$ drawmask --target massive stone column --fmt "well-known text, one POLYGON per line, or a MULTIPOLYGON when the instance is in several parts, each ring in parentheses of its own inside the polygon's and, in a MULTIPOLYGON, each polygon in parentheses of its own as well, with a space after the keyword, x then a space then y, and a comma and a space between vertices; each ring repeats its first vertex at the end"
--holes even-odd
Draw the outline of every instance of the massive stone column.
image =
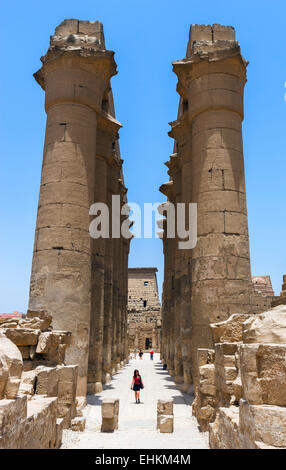
POLYGON ((239 44, 235 40, 234 28, 217 25, 192 25, 186 58, 173 64, 174 70, 179 80, 177 89, 181 96, 182 111, 177 121, 172 124, 172 134, 178 145, 178 154, 182 164, 182 186, 181 201, 197 203, 198 219, 198 239, 196 247, 188 254, 183 256, 183 262, 180 266, 181 272, 181 294, 181 318, 185 323, 182 328, 186 333, 183 343, 186 359, 190 356, 191 370, 183 370, 186 382, 191 380, 191 372, 195 383, 197 374, 197 348, 211 348, 213 344, 209 323, 226 320, 232 313, 248 313, 250 308, 250 272, 248 227, 246 205, 241 123, 243 119, 243 91, 246 79, 246 62, 241 55, 239 44), (184 128, 183 136, 177 129, 184 128))
MULTIPOLYGON (((91 293, 91 308, 89 354, 88 379, 88 393, 97 393, 102 390, 103 374, 103 357, 104 303, 104 282, 105 264, 106 242, 106 238, 97 238, 92 241, 92 270, 91 293)), ((97 127, 97 141, 96 158, 95 187, 94 202, 108 203, 107 197, 108 162, 115 158, 114 143, 117 138, 118 132, 121 125, 109 114, 110 110, 108 104, 111 98, 109 93, 106 98, 105 110, 109 113, 105 112, 98 118, 97 127)))
MULTIPOLYGON (((117 249, 118 238, 110 238, 106 239, 105 264, 104 299, 104 314, 103 355, 103 383, 108 383, 111 377, 115 372, 114 361, 115 321, 114 323, 115 313, 115 294, 114 296, 116 279, 114 275, 117 269, 117 249)), ((107 186, 107 197, 108 205, 110 209, 109 214, 109 222, 110 232, 112 235, 112 196, 118 195, 118 169, 120 162, 113 158, 109 160, 107 186)))
MULTIPOLYGON (((164 320, 163 321, 162 330, 165 340, 167 355, 166 359, 169 372, 171 376, 175 376, 175 362, 178 369, 178 362, 176 358, 176 334, 181 326, 176 317, 175 301, 176 297, 175 282, 176 262, 177 242, 176 238, 168 238, 168 224, 164 222, 164 244, 165 256, 164 275, 163 298, 162 315, 164 320)), ((170 181, 161 185, 160 190, 163 194, 167 196, 169 202, 175 205, 178 191, 178 171, 177 156, 176 154, 172 154, 169 161, 165 163, 168 168, 168 173, 170 177, 170 181)), ((168 215, 168 206, 166 206, 164 215, 168 215)))
MULTIPOLYGON (((192 380, 192 376, 191 371, 192 367, 191 354, 191 321, 190 308, 191 286, 191 258, 192 250, 188 249, 179 249, 178 243, 176 243, 176 264, 175 268, 177 280, 179 287, 179 312, 180 350, 181 356, 180 361, 182 387, 183 391, 189 391, 192 380)), ((180 163, 180 202, 186 203, 185 212, 185 227, 187 231, 190 226, 188 205, 191 201, 191 190, 192 183, 191 178, 192 174, 191 161, 191 139, 186 110, 186 102, 181 98, 179 107, 178 120, 171 123, 172 129, 168 134, 175 139, 176 158, 180 163)))
POLYGON ((105 266, 104 289, 104 320, 103 343, 103 364, 102 368, 103 374, 103 383, 105 384, 109 383, 111 375, 111 355, 112 333, 112 294, 113 272, 113 239, 106 239, 105 266))
MULTIPOLYGON (((129 347, 128 324, 128 312, 127 308, 128 302, 128 277, 124 276, 123 283, 123 321, 124 327, 123 344, 124 360, 128 362, 129 358, 129 347)), ((130 248, 130 244, 132 237, 131 235, 130 238, 123 238, 124 268, 128 270, 128 259, 130 248)))
POLYGON ((89 208, 94 199, 97 115, 101 114, 103 97, 112 75, 116 74, 116 65, 113 58, 114 52, 105 50, 102 38, 102 25, 98 22, 90 22, 74 20, 66 20, 56 28, 55 35, 51 37, 50 46, 45 56, 41 58, 43 66, 34 76, 46 93, 45 102, 47 121, 41 183, 31 279, 29 308, 33 310, 46 309, 53 315, 53 326, 58 329, 72 331, 72 342, 66 353, 67 364, 78 364, 79 372, 77 395, 85 395, 86 389, 90 323, 91 281, 91 239, 89 233, 89 208))

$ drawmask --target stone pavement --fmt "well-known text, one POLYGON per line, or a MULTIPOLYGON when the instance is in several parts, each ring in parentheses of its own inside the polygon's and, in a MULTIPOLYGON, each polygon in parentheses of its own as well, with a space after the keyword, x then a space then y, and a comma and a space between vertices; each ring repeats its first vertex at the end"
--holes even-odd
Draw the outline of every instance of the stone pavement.
POLYGON ((149 354, 144 354, 143 360, 132 360, 118 373, 114 376, 110 385, 106 386, 101 394, 87 396, 88 404, 83 413, 86 418, 86 430, 82 433, 69 430, 64 431, 62 448, 117 449, 130 449, 134 448, 147 449, 165 448, 170 449, 183 448, 187 449, 202 448, 208 448, 208 432, 199 432, 196 420, 192 415, 191 398, 181 393, 168 373, 162 370, 162 365, 159 358, 159 354, 154 354, 154 361, 150 361, 149 354), (119 423, 119 429, 112 433, 100 433, 101 417, 101 404, 102 398, 120 398, 119 423), (174 434, 161 434, 156 428, 157 399, 169 399, 174 398, 174 434), (139 369, 145 387, 141 394, 141 404, 135 404, 134 393, 130 388, 134 368, 139 369))

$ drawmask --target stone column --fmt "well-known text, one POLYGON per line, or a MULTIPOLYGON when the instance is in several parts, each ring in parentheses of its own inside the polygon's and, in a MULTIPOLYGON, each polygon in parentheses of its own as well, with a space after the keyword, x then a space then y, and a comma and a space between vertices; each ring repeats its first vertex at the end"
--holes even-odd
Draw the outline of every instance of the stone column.
POLYGON ((118 356, 118 363, 122 364, 120 363, 125 359, 125 355, 124 348, 125 348, 124 341, 124 337, 126 333, 125 330, 125 321, 124 302, 125 298, 124 297, 124 285, 125 265, 124 246, 123 242, 123 238, 121 236, 120 243, 120 247, 119 270, 119 300, 118 298, 119 304, 119 325, 118 344, 118 348, 117 352, 118 356))
POLYGON ((89 234, 89 206, 93 203, 95 166, 97 113, 101 111, 102 98, 111 78, 116 72, 116 65, 111 51, 106 51, 102 42, 102 25, 98 22, 91 23, 77 20, 65 20, 56 30, 55 35, 51 37, 50 46, 45 56, 41 58, 43 66, 34 76, 46 93, 45 106, 47 121, 41 183, 31 278, 29 310, 46 309, 53 315, 53 325, 56 329, 72 331, 72 340, 66 354, 67 364, 78 364, 78 384, 77 395, 85 395, 86 391, 90 316, 91 266, 91 240, 89 234))
MULTIPOLYGON (((127 316, 128 294, 128 261, 130 241, 133 236, 129 230, 129 238, 125 238, 121 233, 120 246, 120 255, 119 266, 120 270, 119 281, 119 294, 120 316, 120 336, 119 340, 120 344, 119 352, 120 356, 120 362, 126 362, 129 356, 128 330, 127 328, 128 320, 127 316)), ((122 180, 120 182, 121 198, 121 202, 122 206, 127 203, 127 189, 124 184, 122 180)), ((130 225, 129 215, 121 215, 121 226, 127 218, 130 225)))
MULTIPOLYGON (((167 363, 168 353, 168 338, 169 334, 168 315, 168 310, 169 304, 166 300, 166 287, 168 274, 167 269, 167 252, 168 254, 167 245, 167 228, 166 219, 161 219, 158 223, 159 228, 163 229, 163 232, 159 232, 162 240, 163 245, 164 265, 164 279, 162 289, 162 297, 161 320, 161 337, 160 358, 162 363, 165 364, 167 363)), ((160 209, 163 209, 164 204, 162 204, 160 209)))
MULTIPOLYGON (((89 348, 88 385, 88 393, 97 393, 102 390, 103 372, 103 341, 104 319, 104 283, 105 261, 105 254, 106 238, 100 238, 92 240, 92 272, 91 295, 90 343, 89 348)), ((95 180, 95 192, 94 201, 108 204, 107 197, 107 189, 108 161, 114 158, 114 152, 113 145, 121 125, 110 115, 105 113, 98 117, 97 134, 96 169, 95 180)), ((112 207, 109 207, 110 212, 112 207)))
MULTIPOLYGON (((104 285, 104 321, 103 344, 103 383, 106 384, 110 382, 111 374, 111 359, 112 337, 112 316, 113 294, 113 240, 111 236, 106 240, 105 251, 105 262, 104 285)), ((112 179, 112 175, 110 169, 113 160, 109 161, 107 184, 107 196, 108 206, 111 210, 112 204, 112 196, 113 192, 112 179)), ((110 235, 112 228, 112 213, 110 209, 109 214, 109 229, 110 235)))
MULTIPOLYGON (((163 294, 164 298, 163 311, 165 326, 162 327, 163 329, 167 327, 167 331, 165 331, 167 346, 167 365, 170 376, 174 376, 175 372, 175 344, 176 340, 175 325, 175 264, 176 242, 176 238, 167 238, 167 223, 165 228, 164 226, 165 247, 166 253, 165 257, 164 278, 164 287, 163 294)), ((175 204, 176 200, 176 177, 174 176, 176 172, 176 154, 172 154, 170 160, 165 165, 169 168, 170 181, 164 184, 160 187, 160 191, 167 196, 169 202, 175 204)))
MULTIPOLYGON (((175 346, 174 369, 174 381, 179 384, 183 382, 183 368, 182 353, 181 330, 181 323, 182 319, 181 310, 181 274, 182 254, 178 247, 178 239, 177 236, 174 240, 174 284, 173 288, 174 300, 174 336, 175 346)), ((175 199, 176 203, 181 202, 181 162, 177 153, 173 177, 175 193, 175 199)), ((177 220, 177 213, 176 218, 177 220)))
POLYGON ((119 276, 119 266, 120 244, 120 239, 116 237, 113 241, 113 254, 114 258, 113 269, 113 300, 112 323, 112 355, 111 359, 112 371, 113 376, 117 370, 118 342, 119 306, 118 297, 119 290, 118 288, 119 276))
POLYGON ((191 255, 191 341, 193 369, 195 380, 197 375, 197 348, 209 348, 213 345, 209 323, 226 320, 232 313, 248 313, 250 306, 250 272, 248 227, 246 205, 241 123, 243 119, 243 91, 246 79, 246 61, 242 58, 239 45, 235 40, 233 28, 216 25, 210 26, 192 25, 190 35, 190 52, 187 58, 173 64, 175 72, 180 80, 177 88, 183 99, 187 100, 189 128, 191 142, 190 169, 191 179, 188 200, 198 204, 198 242, 191 255))
MULTIPOLYGON (((124 277, 123 282, 124 280, 123 287, 123 309, 124 315, 123 313, 125 329, 124 337, 123 342, 124 340, 124 360, 128 362, 129 360, 129 353, 128 330, 128 313, 127 308, 128 302, 128 260, 130 248, 130 244, 132 237, 132 236, 128 239, 123 238, 124 263, 124 271, 127 275, 125 273, 124 277)), ((137 344, 134 346, 138 348, 137 344)))
MULTIPOLYGON (((178 281, 180 284, 179 296, 180 300, 179 306, 180 312, 180 343, 182 362, 182 369, 183 383, 182 387, 184 391, 189 391, 192 382, 191 367, 191 309, 191 272, 190 268, 191 264, 191 256, 192 250, 186 249, 179 249, 177 241, 176 250, 178 267, 176 268, 178 281)), ((188 203, 191 202, 191 188, 192 184, 191 179, 192 174, 191 161, 191 141, 189 129, 189 124, 186 109, 186 103, 181 98, 179 109, 178 120, 171 123, 172 129, 169 135, 175 139, 177 154, 180 164, 180 201, 186 204, 185 211, 185 227, 187 231, 190 224, 189 218, 188 203)))

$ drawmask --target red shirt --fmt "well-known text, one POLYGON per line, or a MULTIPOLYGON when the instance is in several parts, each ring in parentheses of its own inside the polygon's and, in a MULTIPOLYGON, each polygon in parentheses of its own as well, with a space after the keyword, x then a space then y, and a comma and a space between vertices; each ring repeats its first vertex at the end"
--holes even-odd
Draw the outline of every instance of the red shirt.
POLYGON ((140 375, 135 377, 134 378, 134 384, 136 385, 140 385, 141 380, 141 376, 140 375))

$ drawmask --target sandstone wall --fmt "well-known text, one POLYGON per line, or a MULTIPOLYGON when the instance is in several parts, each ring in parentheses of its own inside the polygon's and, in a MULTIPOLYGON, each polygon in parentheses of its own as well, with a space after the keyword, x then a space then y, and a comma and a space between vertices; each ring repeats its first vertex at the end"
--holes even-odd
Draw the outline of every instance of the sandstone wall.
MULTIPOLYGON (((202 429, 210 431, 210 447, 226 449, 253 449, 286 448, 285 432, 286 400, 285 390, 286 378, 286 346, 285 325, 286 311, 285 306, 281 305, 258 315, 234 315, 224 322, 212 325, 213 338, 215 343, 214 353, 209 364, 200 366, 200 378, 196 391, 196 397, 193 406, 193 411, 202 429)), ((206 360, 210 351, 205 351, 204 356, 206 360)), ((198 352, 200 358, 203 352, 198 352)))
POLYGON ((60 448, 63 429, 72 427, 74 419, 81 414, 80 408, 85 404, 77 402, 76 395, 78 366, 64 366, 64 349, 59 356, 54 352, 60 344, 53 341, 47 341, 46 333, 52 337, 59 333, 63 336, 64 332, 43 332, 39 329, 23 328, 24 322, 43 328, 45 318, 32 316, 26 320, 17 320, 22 325, 13 326, 8 322, 9 327, 0 328, 0 449, 39 449, 60 448), (30 353, 32 346, 36 349, 44 344, 47 348, 44 353, 37 353, 33 360, 26 356, 26 348, 30 353), (34 344, 35 334, 38 341, 37 345, 34 344), (59 358, 61 362, 57 365, 59 358), (48 365, 54 363, 53 367, 48 365))
POLYGON ((129 349, 132 354, 135 349, 153 349, 157 352, 160 352, 161 338, 161 307, 159 297, 156 273, 158 268, 128 268, 128 327, 129 349), (150 346, 146 348, 146 339, 150 346))

